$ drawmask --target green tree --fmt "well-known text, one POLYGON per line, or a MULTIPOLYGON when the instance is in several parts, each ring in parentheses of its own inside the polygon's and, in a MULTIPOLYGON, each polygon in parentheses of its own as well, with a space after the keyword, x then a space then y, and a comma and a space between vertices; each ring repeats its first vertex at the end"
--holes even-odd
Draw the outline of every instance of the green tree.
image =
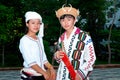
POLYGON ((5 63, 4 61, 4 58, 5 46, 8 46, 13 43, 14 40, 16 35, 18 35, 18 31, 16 27, 19 26, 20 28, 21 24, 21 18, 15 18, 14 15, 15 11, 14 13, 14 8, 12 7, 7 7, 3 5, 0 4, 0 13, 1 11, 0 16, 1 14, 0 19, 0 44, 2 47, 2 63, 3 67, 5 63))
MULTIPOLYGON (((105 18, 105 10, 107 9, 108 5, 106 1, 107 0, 91 0, 93 1, 87 0, 78 0, 78 2, 75 2, 74 6, 77 8, 79 8, 80 12, 80 19, 78 23, 78 26, 84 30, 90 33, 91 36, 94 43, 95 51, 96 51, 96 55, 99 55, 100 54, 100 50, 99 43, 101 39, 99 36, 100 36, 99 31, 101 29, 103 29, 106 19, 105 18), (82 19, 86 19, 86 23, 87 22, 85 26, 83 27, 82 28, 80 22, 82 19)), ((73 1, 75 0, 71 0, 71 2, 73 1)))

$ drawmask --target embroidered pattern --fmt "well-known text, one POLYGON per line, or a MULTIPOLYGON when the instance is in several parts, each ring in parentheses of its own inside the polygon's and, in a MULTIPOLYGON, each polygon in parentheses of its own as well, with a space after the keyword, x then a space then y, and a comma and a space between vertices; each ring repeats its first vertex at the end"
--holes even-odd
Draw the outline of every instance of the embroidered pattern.
POLYGON ((76 34, 75 33, 72 37, 69 47, 68 52, 68 56, 69 58, 72 48, 74 39, 75 39, 76 34))
POLYGON ((92 42, 92 39, 91 39, 87 40, 86 46, 87 45, 92 42))
POLYGON ((86 44, 82 41, 78 41, 77 43, 77 47, 78 51, 81 50, 83 50, 85 45, 86 44))
POLYGON ((65 80, 66 74, 66 69, 64 65, 63 75, 64 74, 62 78, 62 80, 65 80))
POLYGON ((78 73, 82 78, 82 80, 85 80, 85 76, 83 72, 79 69, 78 68, 78 73))
MULTIPOLYGON (((71 40, 70 43, 67 56, 70 57, 70 56, 72 49, 73 43, 77 34, 78 34, 78 40, 79 40, 76 44, 76 50, 74 50, 72 56, 73 60, 71 62, 75 70, 78 70, 80 63, 79 59, 80 59, 82 52, 80 51, 84 50, 84 46, 85 46, 84 40, 86 39, 86 33, 84 32, 80 32, 80 30, 78 27, 77 30, 76 30, 74 35, 73 35, 71 40)), ((65 80, 66 72, 66 68, 64 65, 64 68, 62 80, 65 80)), ((63 33, 60 38, 61 39, 61 43, 60 44, 62 43, 64 39, 65 33, 63 33)), ((69 73, 69 77, 70 79, 70 75, 69 73)))
MULTIPOLYGON (((80 31, 81 30, 77 28, 77 30, 76 30, 74 35, 73 35, 71 40, 70 43, 67 56, 70 57, 71 52, 73 44, 76 34, 78 34, 80 31)), ((65 71, 66 73, 66 67, 64 65, 64 68, 62 80, 64 80, 66 75, 65 71)), ((61 39, 61 43, 59 44, 63 43, 64 44, 63 42, 65 34, 66 33, 63 33, 60 38, 61 39)), ((70 78, 70 73, 68 77, 70 78)), ((74 62, 73 61, 73 63, 74 63, 74 62)))
POLYGON ((78 50, 74 50, 72 57, 73 57, 72 63, 74 67, 75 70, 78 70, 80 63, 79 59, 80 59, 82 52, 80 51, 84 50, 84 46, 85 46, 84 40, 86 39, 86 35, 85 32, 80 32, 82 33, 79 33, 78 37, 79 41, 77 42, 76 49, 78 50))
MULTIPOLYGON (((69 57, 72 49, 73 42, 75 38, 75 34, 76 35, 75 33, 72 37, 69 47, 67 56, 69 57)), ((64 68, 62 80, 65 80, 66 72, 66 67, 64 65, 64 68)), ((70 73, 68 77, 70 78, 70 73)), ((62 40, 63 46, 64 44, 62 40)))
POLYGON ((87 67, 85 69, 86 71, 89 67, 90 69, 90 66, 92 63, 94 59, 93 48, 91 45, 89 47, 90 59, 89 59, 87 67))
POLYGON ((81 32, 79 35, 79 37, 78 37, 80 41, 84 41, 86 37, 86 33, 85 32, 81 32))
POLYGON ((80 59, 81 53, 80 51, 76 50, 74 50, 73 55, 73 56, 75 60, 80 59))
POLYGON ((77 60, 72 60, 72 64, 74 65, 74 69, 78 69, 80 64, 81 63, 77 60))

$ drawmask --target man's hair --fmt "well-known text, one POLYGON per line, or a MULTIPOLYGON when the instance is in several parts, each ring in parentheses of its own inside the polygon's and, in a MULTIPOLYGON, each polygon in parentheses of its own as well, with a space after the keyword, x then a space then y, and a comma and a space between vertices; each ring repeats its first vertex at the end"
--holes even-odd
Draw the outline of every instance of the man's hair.
POLYGON ((60 20, 65 18, 66 17, 70 17, 74 19, 76 18, 74 16, 69 14, 64 14, 66 15, 62 15, 60 18, 60 20))

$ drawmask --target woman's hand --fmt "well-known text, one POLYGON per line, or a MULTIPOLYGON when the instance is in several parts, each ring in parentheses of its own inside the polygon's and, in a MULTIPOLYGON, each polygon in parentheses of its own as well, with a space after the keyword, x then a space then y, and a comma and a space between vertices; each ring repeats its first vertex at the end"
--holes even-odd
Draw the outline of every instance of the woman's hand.
POLYGON ((50 80, 50 74, 47 72, 46 71, 43 75, 45 79, 46 80, 50 80))
POLYGON ((50 71, 50 79, 48 80, 56 80, 56 71, 53 69, 48 70, 50 71))
POLYGON ((48 80, 56 80, 56 72, 53 66, 48 62, 44 64, 46 68, 46 73, 49 74, 49 78, 46 77, 45 79, 48 80))

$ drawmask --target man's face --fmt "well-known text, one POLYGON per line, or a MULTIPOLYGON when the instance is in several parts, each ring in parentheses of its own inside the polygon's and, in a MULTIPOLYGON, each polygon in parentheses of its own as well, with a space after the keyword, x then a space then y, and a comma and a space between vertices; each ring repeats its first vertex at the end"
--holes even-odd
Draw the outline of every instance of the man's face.
POLYGON ((68 30, 74 27, 75 19, 73 16, 69 15, 66 15, 61 18, 60 19, 60 23, 62 27, 66 30, 68 30))

